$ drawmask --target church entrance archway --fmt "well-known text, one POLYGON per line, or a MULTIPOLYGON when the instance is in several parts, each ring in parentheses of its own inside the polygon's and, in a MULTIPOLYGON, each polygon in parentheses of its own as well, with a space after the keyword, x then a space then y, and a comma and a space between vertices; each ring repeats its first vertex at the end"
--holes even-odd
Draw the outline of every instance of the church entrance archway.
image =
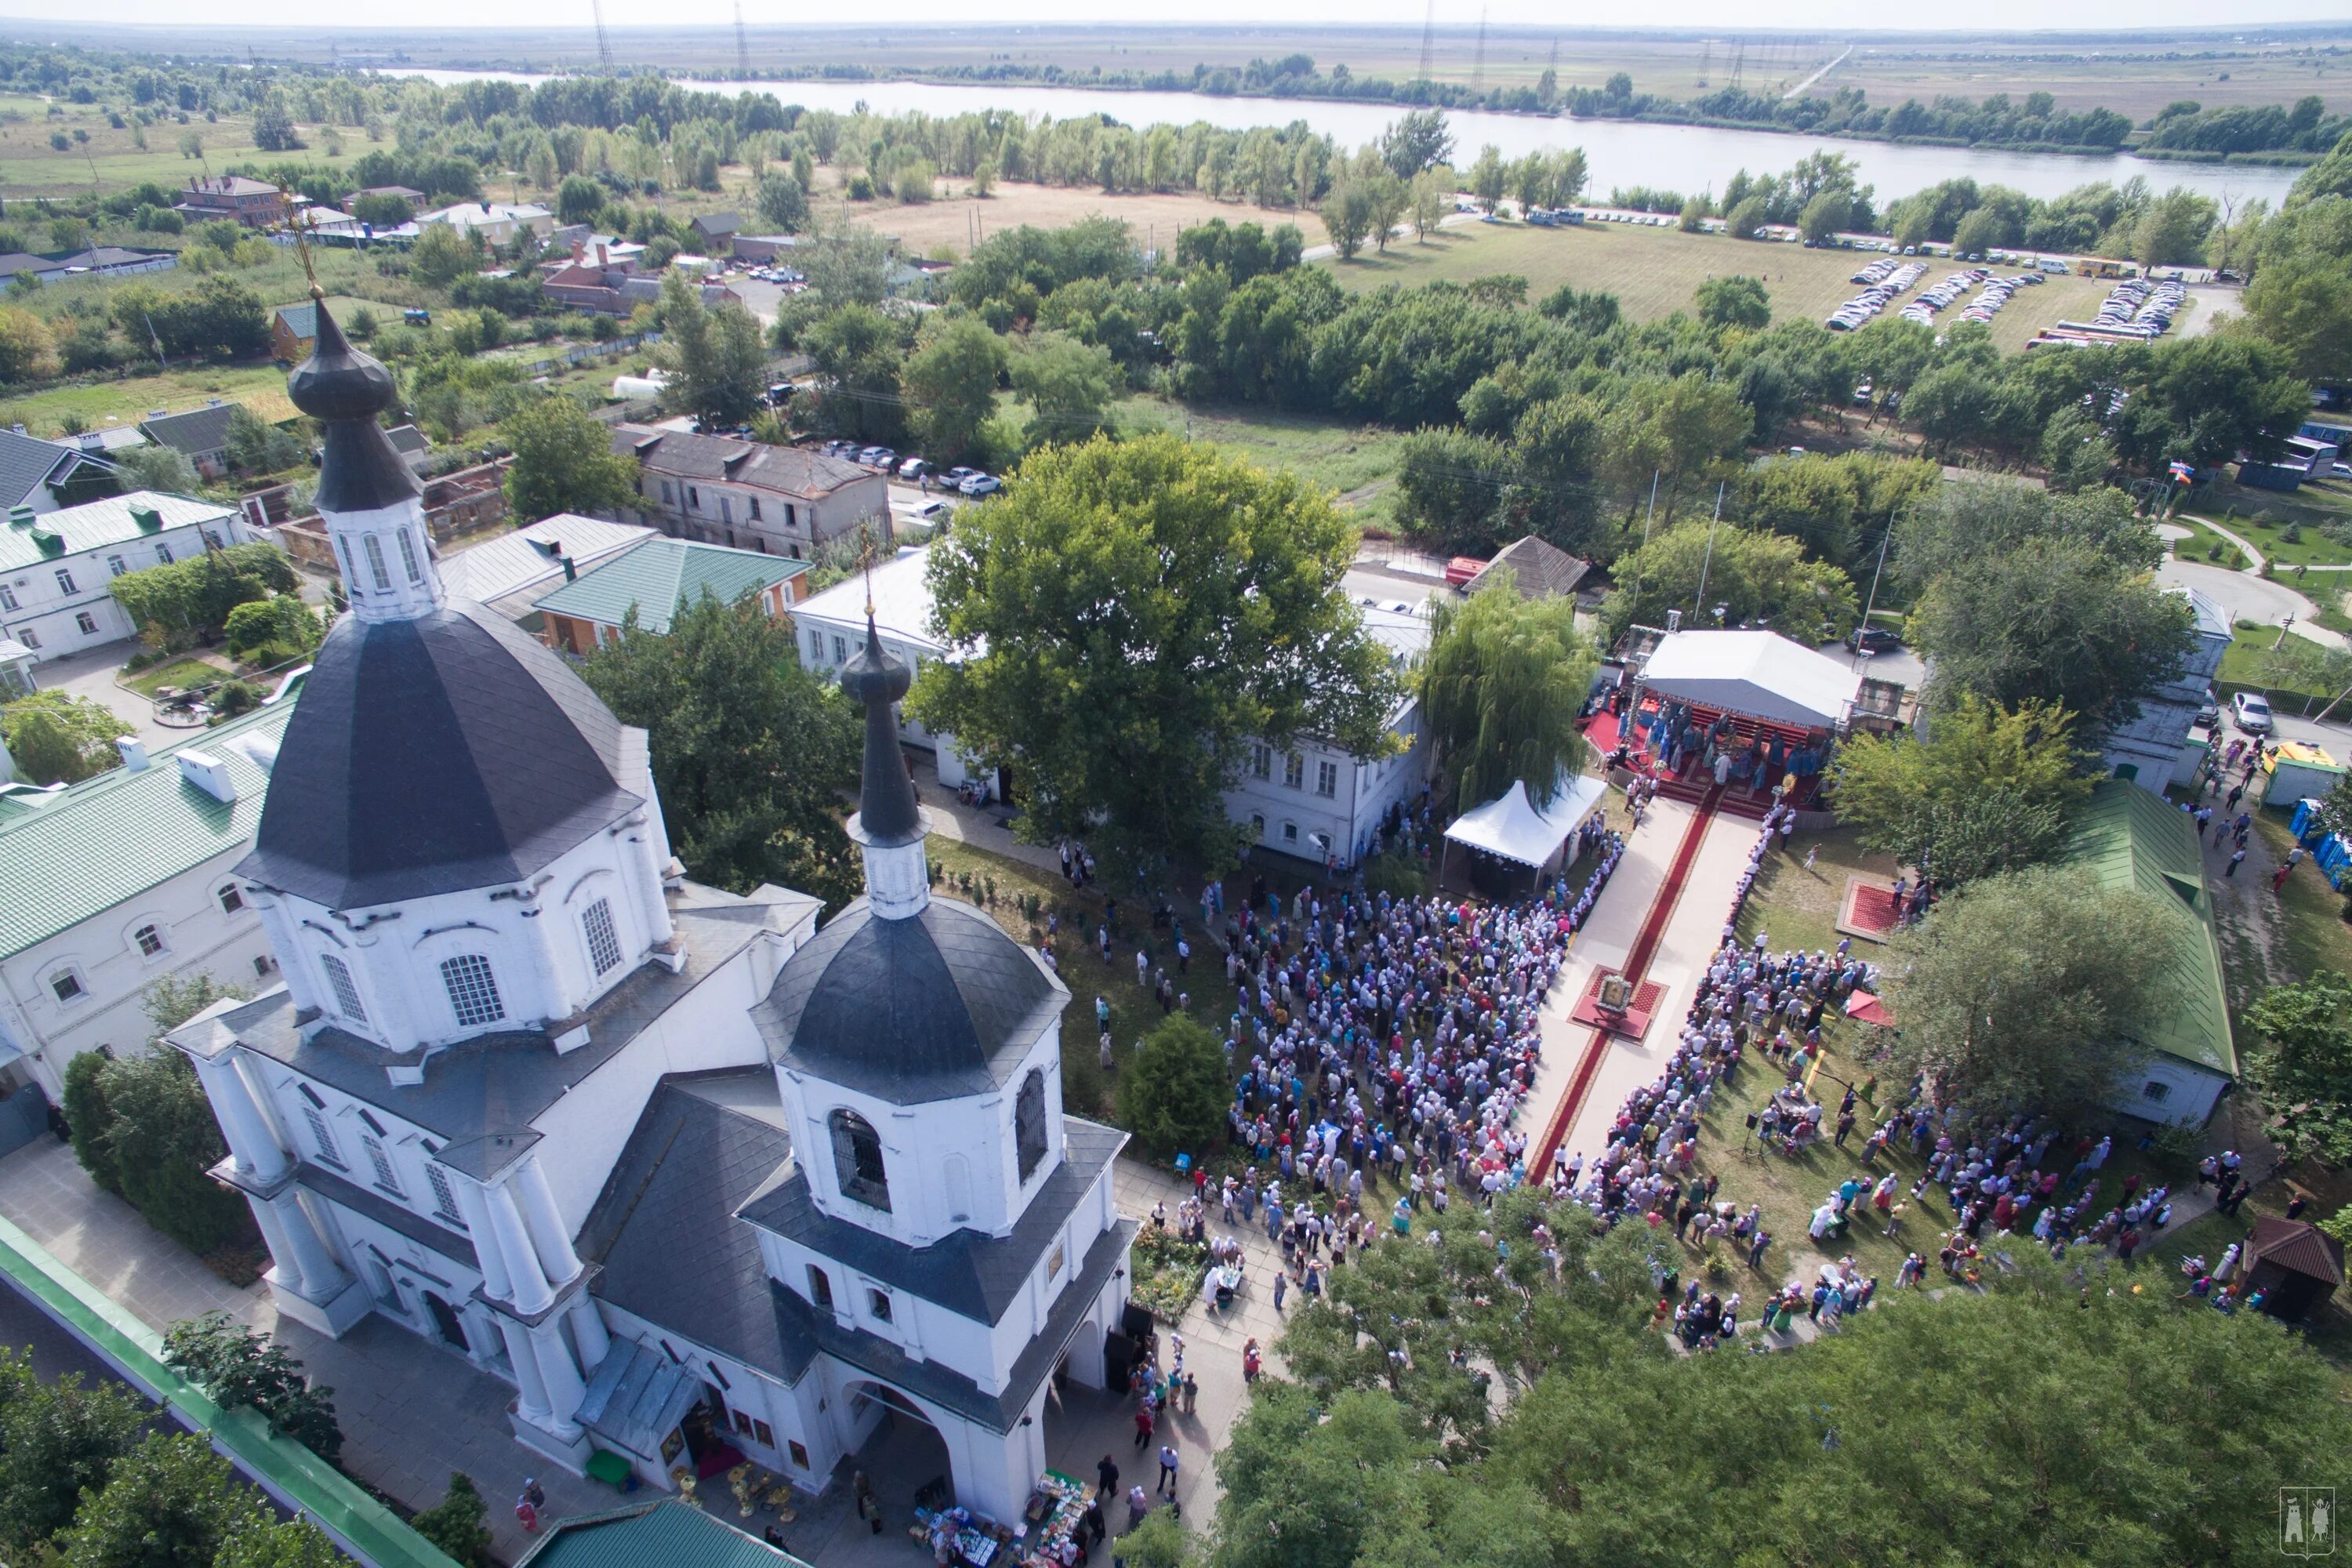
POLYGON ((883 1503, 885 1520, 908 1518, 917 1505, 932 1510, 958 1500, 950 1450, 928 1415, 903 1393, 882 1384, 860 1380, 845 1389, 848 1414, 856 1437, 855 1465, 871 1479, 883 1503))
POLYGON ((422 1293, 437 1338, 444 1343, 462 1352, 470 1352, 470 1346, 465 1334, 461 1320, 452 1306, 439 1295, 428 1290, 422 1293))

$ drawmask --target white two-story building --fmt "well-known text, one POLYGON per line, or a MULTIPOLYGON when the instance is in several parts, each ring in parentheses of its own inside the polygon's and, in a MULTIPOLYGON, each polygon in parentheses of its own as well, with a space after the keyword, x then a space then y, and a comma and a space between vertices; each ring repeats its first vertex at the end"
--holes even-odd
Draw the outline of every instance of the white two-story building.
POLYGON ((138 629, 108 591, 112 579, 131 572, 192 558, 209 549, 247 542, 254 537, 238 508, 176 495, 139 491, 37 514, 28 506, 19 506, 0 532, 0 637, 22 643, 44 661, 134 636, 138 629))

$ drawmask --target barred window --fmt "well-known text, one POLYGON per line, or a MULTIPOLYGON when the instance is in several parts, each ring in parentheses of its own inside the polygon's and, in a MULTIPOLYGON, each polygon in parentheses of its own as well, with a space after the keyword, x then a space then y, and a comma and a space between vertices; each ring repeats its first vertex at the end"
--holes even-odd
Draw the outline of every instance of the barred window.
POLYGON ((459 1210, 454 1190, 448 1175, 440 1166, 427 1163, 426 1170, 428 1182, 433 1193, 437 1215, 462 1230, 467 1228, 459 1210))
POLYGON ((338 1147, 330 1125, 320 1109, 305 1105, 304 1114, 313 1139, 318 1157, 326 1163, 341 1169, 342 1164, 338 1147))
POLYGON ((603 976, 622 963, 622 952, 608 900, 599 899, 586 908, 582 918, 589 952, 596 975, 603 976))
POLYGON ((463 954, 441 963, 440 969, 458 1025, 468 1027, 492 1023, 507 1017, 488 958, 479 954, 463 954))
POLYGON ((882 1148, 877 1132, 864 1118, 848 1110, 835 1110, 828 1119, 837 1180, 843 1195, 887 1213, 891 1207, 882 1148))
POLYGON ((372 1166, 375 1184, 378 1187, 394 1195, 404 1195, 394 1167, 387 1152, 380 1141, 372 1136, 362 1134, 362 1145, 372 1166))
POLYGON ((349 1021, 364 1024, 368 1017, 351 972, 341 958, 331 954, 322 956, 321 964, 335 1001, 337 1011, 349 1021))

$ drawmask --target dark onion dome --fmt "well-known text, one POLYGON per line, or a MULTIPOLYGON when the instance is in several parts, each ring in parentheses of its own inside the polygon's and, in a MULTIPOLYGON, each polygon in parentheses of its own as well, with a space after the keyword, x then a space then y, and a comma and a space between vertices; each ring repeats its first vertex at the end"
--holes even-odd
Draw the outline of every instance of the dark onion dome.
POLYGON ((315 333, 312 353, 289 377, 289 395, 296 406, 322 424, 324 449, 315 505, 324 513, 347 513, 376 510, 421 494, 422 485, 380 427, 377 416, 398 402, 397 382, 382 363, 348 342, 314 285, 315 333))
POLYGON ((936 899, 909 919, 882 919, 860 898, 788 958, 765 1000, 751 1010, 774 1063, 901 1106, 992 1092, 1009 1081, 1032 1043, 1056 1022, 1067 994, 1038 959, 983 912, 961 901, 936 899))
POLYGON ((494 611, 463 601, 415 619, 371 623, 345 616, 320 647, 277 755, 253 850, 237 868, 238 876, 336 910, 355 909, 520 881, 644 804, 627 786, 621 724, 561 658, 494 611))
POLYGON ((895 847, 920 841, 925 833, 913 784, 900 744, 898 721, 892 706, 905 696, 912 683, 910 666, 882 648, 873 616, 869 613, 866 646, 843 666, 839 677, 843 691, 866 708, 866 731, 860 809, 851 827, 852 837, 868 847, 895 847))

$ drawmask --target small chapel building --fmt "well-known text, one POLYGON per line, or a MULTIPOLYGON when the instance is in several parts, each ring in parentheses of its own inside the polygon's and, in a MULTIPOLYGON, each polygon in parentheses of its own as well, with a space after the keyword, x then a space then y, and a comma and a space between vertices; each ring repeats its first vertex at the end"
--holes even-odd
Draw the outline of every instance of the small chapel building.
POLYGON ((267 1278, 280 1312, 331 1337, 377 1315, 509 1383, 517 1439, 572 1471, 625 1469, 665 1488, 677 1469, 750 1459, 814 1491, 893 1414, 937 1431, 957 1501, 1010 1521, 1045 1468, 1046 1405, 1056 1376, 1100 1388, 1125 1308, 1133 1225, 1116 1213, 1111 1171, 1126 1134, 1063 1112, 1058 1029, 1069 993, 1043 960, 969 904, 930 898, 924 818, 900 756, 894 708, 912 677, 870 628, 842 684, 866 713, 864 786, 847 831, 863 851, 867 892, 827 921, 811 896, 767 885, 741 897, 692 882, 671 852, 645 731, 623 725, 561 658, 493 612, 446 595, 424 522, 417 481, 378 421, 397 395, 389 372, 348 342, 322 303, 312 353, 289 377, 289 395, 325 432, 317 501, 352 603, 323 645, 277 752, 254 847, 235 874, 262 920, 284 984, 251 1001, 220 1003, 167 1037, 195 1065, 231 1152, 213 1173, 246 1194, 273 1257, 267 1278))

